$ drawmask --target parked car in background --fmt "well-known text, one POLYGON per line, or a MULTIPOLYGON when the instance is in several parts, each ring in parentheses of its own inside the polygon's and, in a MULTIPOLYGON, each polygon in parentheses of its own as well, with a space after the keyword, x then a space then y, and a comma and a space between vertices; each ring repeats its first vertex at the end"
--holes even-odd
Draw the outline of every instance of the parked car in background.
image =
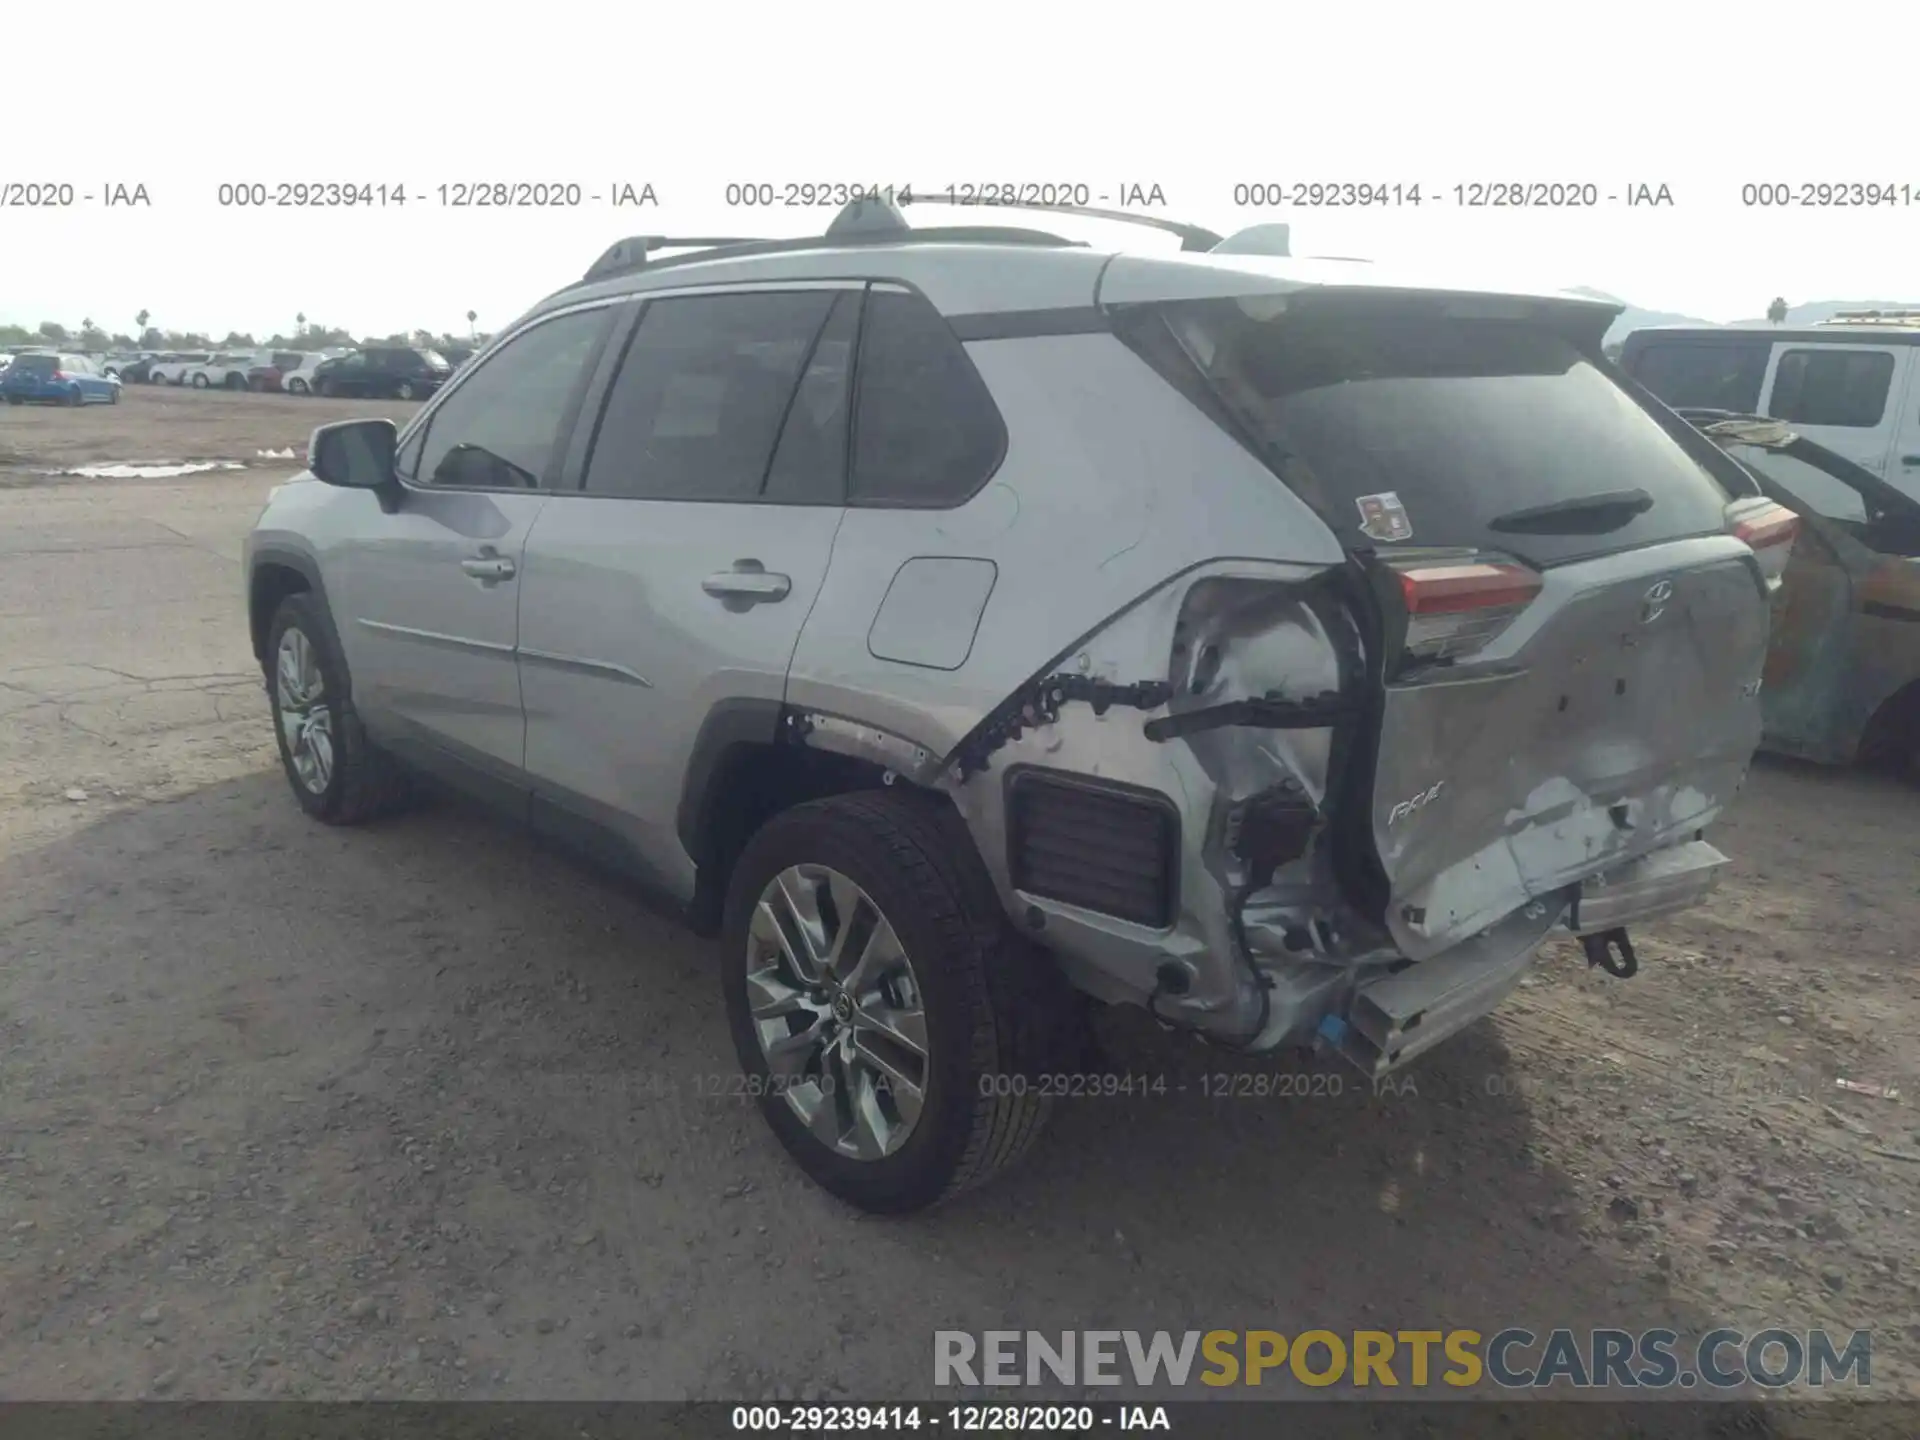
POLYGON ((650 259, 651 238, 623 243, 527 314, 409 421, 345 420, 314 432, 310 474, 274 490, 245 546, 251 633, 291 794, 317 820, 350 825, 405 799, 407 762, 482 788, 530 823, 626 867, 724 940, 716 975, 743 1075, 777 1137, 816 1182, 869 1210, 912 1211, 984 1180, 1028 1146, 1051 1103, 1042 1081, 1084 1056, 1080 992, 1247 1053, 1319 1044, 1377 1082, 1473 1024, 1523 982, 1548 936, 1569 933, 1613 976, 1639 969, 1627 929, 1701 902, 1729 862, 1706 834, 1741 787, 1759 738, 1769 605, 1799 521, 1695 428, 1614 379, 1600 346, 1620 307, 1573 295, 1438 288, 1367 266, 1293 261, 1187 226, 1187 254, 1033 245, 1031 230, 912 231, 892 206, 854 205, 820 238, 650 259))
POLYGON ((1680 413, 1756 477, 1768 497, 1798 513, 1803 523, 1774 603, 1768 659, 1763 679, 1764 748, 1825 764, 1880 764, 1920 781, 1920 503, 1871 472, 1778 419, 1689 409, 1680 413))
POLYGON ((247 387, 254 391, 277 392, 283 390, 285 377, 298 370, 309 357, 304 352, 290 351, 261 351, 255 355, 246 375, 247 387))
POLYGON ((103 375, 88 356, 70 353, 36 353, 17 357, 0 379, 0 389, 9 404, 48 402, 76 406, 92 403, 119 403, 121 381, 103 375))
POLYGON ((133 356, 121 357, 107 366, 107 372, 119 378, 124 384, 147 383, 151 365, 160 356, 155 352, 142 352, 133 356))
POLYGON ((187 372, 193 367, 211 361, 214 356, 209 352, 171 352, 162 355, 149 365, 148 378, 149 383, 178 386, 184 383, 187 372))
POLYGON ((318 367, 333 357, 327 355, 310 353, 303 356, 299 364, 283 372, 279 378, 279 388, 285 393, 303 395, 311 394, 314 375, 318 367))
POLYGON ((453 366, 436 351, 418 347, 366 347, 319 365, 313 376, 313 390, 321 396, 345 396, 365 398, 423 399, 437 391, 453 373, 453 366))
POLYGON ((208 361, 186 368, 184 382, 197 389, 218 388, 241 390, 249 389, 249 373, 256 360, 254 352, 217 352, 208 361))
POLYGON ((1636 330, 1623 341, 1620 368, 1671 407, 1708 409, 1786 421, 1795 432, 1854 462, 1911 497, 1920 498, 1920 311, 1845 312, 1817 325, 1791 328, 1672 326, 1636 330))

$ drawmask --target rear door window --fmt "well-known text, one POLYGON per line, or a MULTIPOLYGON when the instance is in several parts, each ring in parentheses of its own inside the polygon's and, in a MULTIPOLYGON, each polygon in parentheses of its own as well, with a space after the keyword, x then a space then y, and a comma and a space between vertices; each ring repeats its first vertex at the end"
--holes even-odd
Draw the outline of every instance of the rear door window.
POLYGON ((604 405, 586 470, 587 493, 653 500, 754 502, 791 496, 767 496, 766 483, 803 374, 842 291, 813 290, 695 296, 655 300, 646 306, 604 405))
POLYGON ((1715 409, 1750 415, 1758 409, 1771 348, 1770 341, 1712 342, 1677 340, 1648 342, 1625 357, 1627 373, 1671 408, 1715 409))
MULTIPOLYGON (((1540 323, 1450 318, 1415 304, 1304 302, 1276 319, 1252 319, 1233 302, 1210 301, 1155 307, 1234 429, 1352 548, 1379 543, 1505 551, 1539 566, 1556 564, 1662 541, 1724 531, 1727 494, 1649 413, 1566 338, 1540 323), (1644 510, 1616 503, 1643 491, 1644 510)), ((1166 356, 1149 345, 1142 352, 1165 371, 1166 356)))
POLYGON ((1893 356, 1883 351, 1857 350, 1823 346, 1785 350, 1779 360, 1768 408, 1771 417, 1808 425, 1871 429, 1878 426, 1885 413, 1895 367, 1893 356))

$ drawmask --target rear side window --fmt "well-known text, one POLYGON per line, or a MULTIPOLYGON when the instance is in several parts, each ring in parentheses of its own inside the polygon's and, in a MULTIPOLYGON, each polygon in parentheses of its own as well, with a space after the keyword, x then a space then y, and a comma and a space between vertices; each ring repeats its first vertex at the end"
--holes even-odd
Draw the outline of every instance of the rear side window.
POLYGON ((1871 429, 1879 424, 1885 412, 1894 369, 1894 357, 1884 352, 1820 347, 1787 350, 1780 356, 1768 409, 1772 417, 1802 424, 1871 429))
POLYGON ((304 357, 296 352, 278 352, 272 358, 270 363, 276 368, 283 370, 290 370, 297 369, 304 357))
POLYGON ((1771 347, 1766 341, 1735 343, 1684 341, 1651 342, 1625 356, 1627 373, 1670 407, 1724 410, 1744 414, 1754 413, 1758 408, 1771 347))
POLYGON ((860 346, 851 493, 852 503, 883 506, 948 507, 960 504, 977 492, 996 470, 1004 453, 1005 431, 996 407, 964 348, 942 316, 919 295, 876 289, 868 296, 860 346))
POLYGON ((584 489, 593 494, 657 500, 753 502, 760 500, 799 384, 839 293, 830 290, 715 295, 658 300, 648 303, 608 395, 588 463, 584 489))
MULTIPOLYGON (((1500 550, 1542 566, 1724 529, 1727 492, 1633 399, 1567 339, 1542 324, 1451 318, 1401 303, 1391 307, 1334 303, 1299 306, 1279 319, 1252 320, 1231 301, 1162 306, 1163 318, 1230 422, 1275 471, 1352 548, 1377 544, 1500 550), (1636 491, 1649 503, 1638 512, 1617 502, 1636 491)), ((1164 371, 1165 357, 1142 351, 1164 371)))

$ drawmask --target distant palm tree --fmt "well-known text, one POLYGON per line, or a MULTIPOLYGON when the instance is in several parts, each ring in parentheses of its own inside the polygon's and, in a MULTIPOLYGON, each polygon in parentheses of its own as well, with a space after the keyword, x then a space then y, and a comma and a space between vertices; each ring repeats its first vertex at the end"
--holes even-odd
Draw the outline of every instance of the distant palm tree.
POLYGON ((136 317, 136 324, 144 334, 150 318, 150 311, 142 309, 136 317))
POLYGON ((477 333, 474 328, 477 318, 477 311, 470 309, 466 314, 470 327, 470 340, 477 333))
POLYGON ((1789 309, 1788 303, 1784 298, 1776 297, 1768 307, 1767 316, 1769 322, 1776 325, 1783 324, 1787 317, 1789 309))
POLYGON ((296 335, 303 334, 306 328, 307 322, 307 318, 303 312, 296 315, 296 320, 297 326, 296 335))

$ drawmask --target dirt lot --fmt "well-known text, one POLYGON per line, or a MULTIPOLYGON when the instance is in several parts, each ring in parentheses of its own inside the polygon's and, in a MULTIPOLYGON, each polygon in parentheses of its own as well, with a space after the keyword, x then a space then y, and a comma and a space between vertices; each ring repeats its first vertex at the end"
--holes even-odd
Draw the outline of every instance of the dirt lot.
MULTIPOLYGON (((0 411, 0 1393, 10 1397, 454 1396, 639 1398, 928 1395, 933 1329, 1617 1327, 1874 1328, 1873 1390, 1920 1397, 1920 977, 1920 794, 1854 775, 1763 763, 1717 838, 1738 869, 1711 906, 1641 937, 1642 975, 1619 983, 1556 949, 1513 1003, 1387 1092, 1210 1101, 1188 1093, 1069 1103, 1036 1157, 994 1189, 927 1218, 884 1223, 852 1215, 802 1181, 745 1104, 711 1093, 731 1068, 713 953, 603 880, 450 803, 362 833, 308 823, 284 791, 239 606, 238 541, 287 463, 256 460, 354 404, 132 388, 117 409, 0 411), (249 468, 166 481, 53 478, 41 473, 91 462, 229 458, 249 468), (1894 1101, 1837 1088, 1836 1078, 1900 1087, 1894 1101)), ((1107 1035, 1118 1064, 1180 1080, 1235 1065, 1120 1016, 1107 1035)))

